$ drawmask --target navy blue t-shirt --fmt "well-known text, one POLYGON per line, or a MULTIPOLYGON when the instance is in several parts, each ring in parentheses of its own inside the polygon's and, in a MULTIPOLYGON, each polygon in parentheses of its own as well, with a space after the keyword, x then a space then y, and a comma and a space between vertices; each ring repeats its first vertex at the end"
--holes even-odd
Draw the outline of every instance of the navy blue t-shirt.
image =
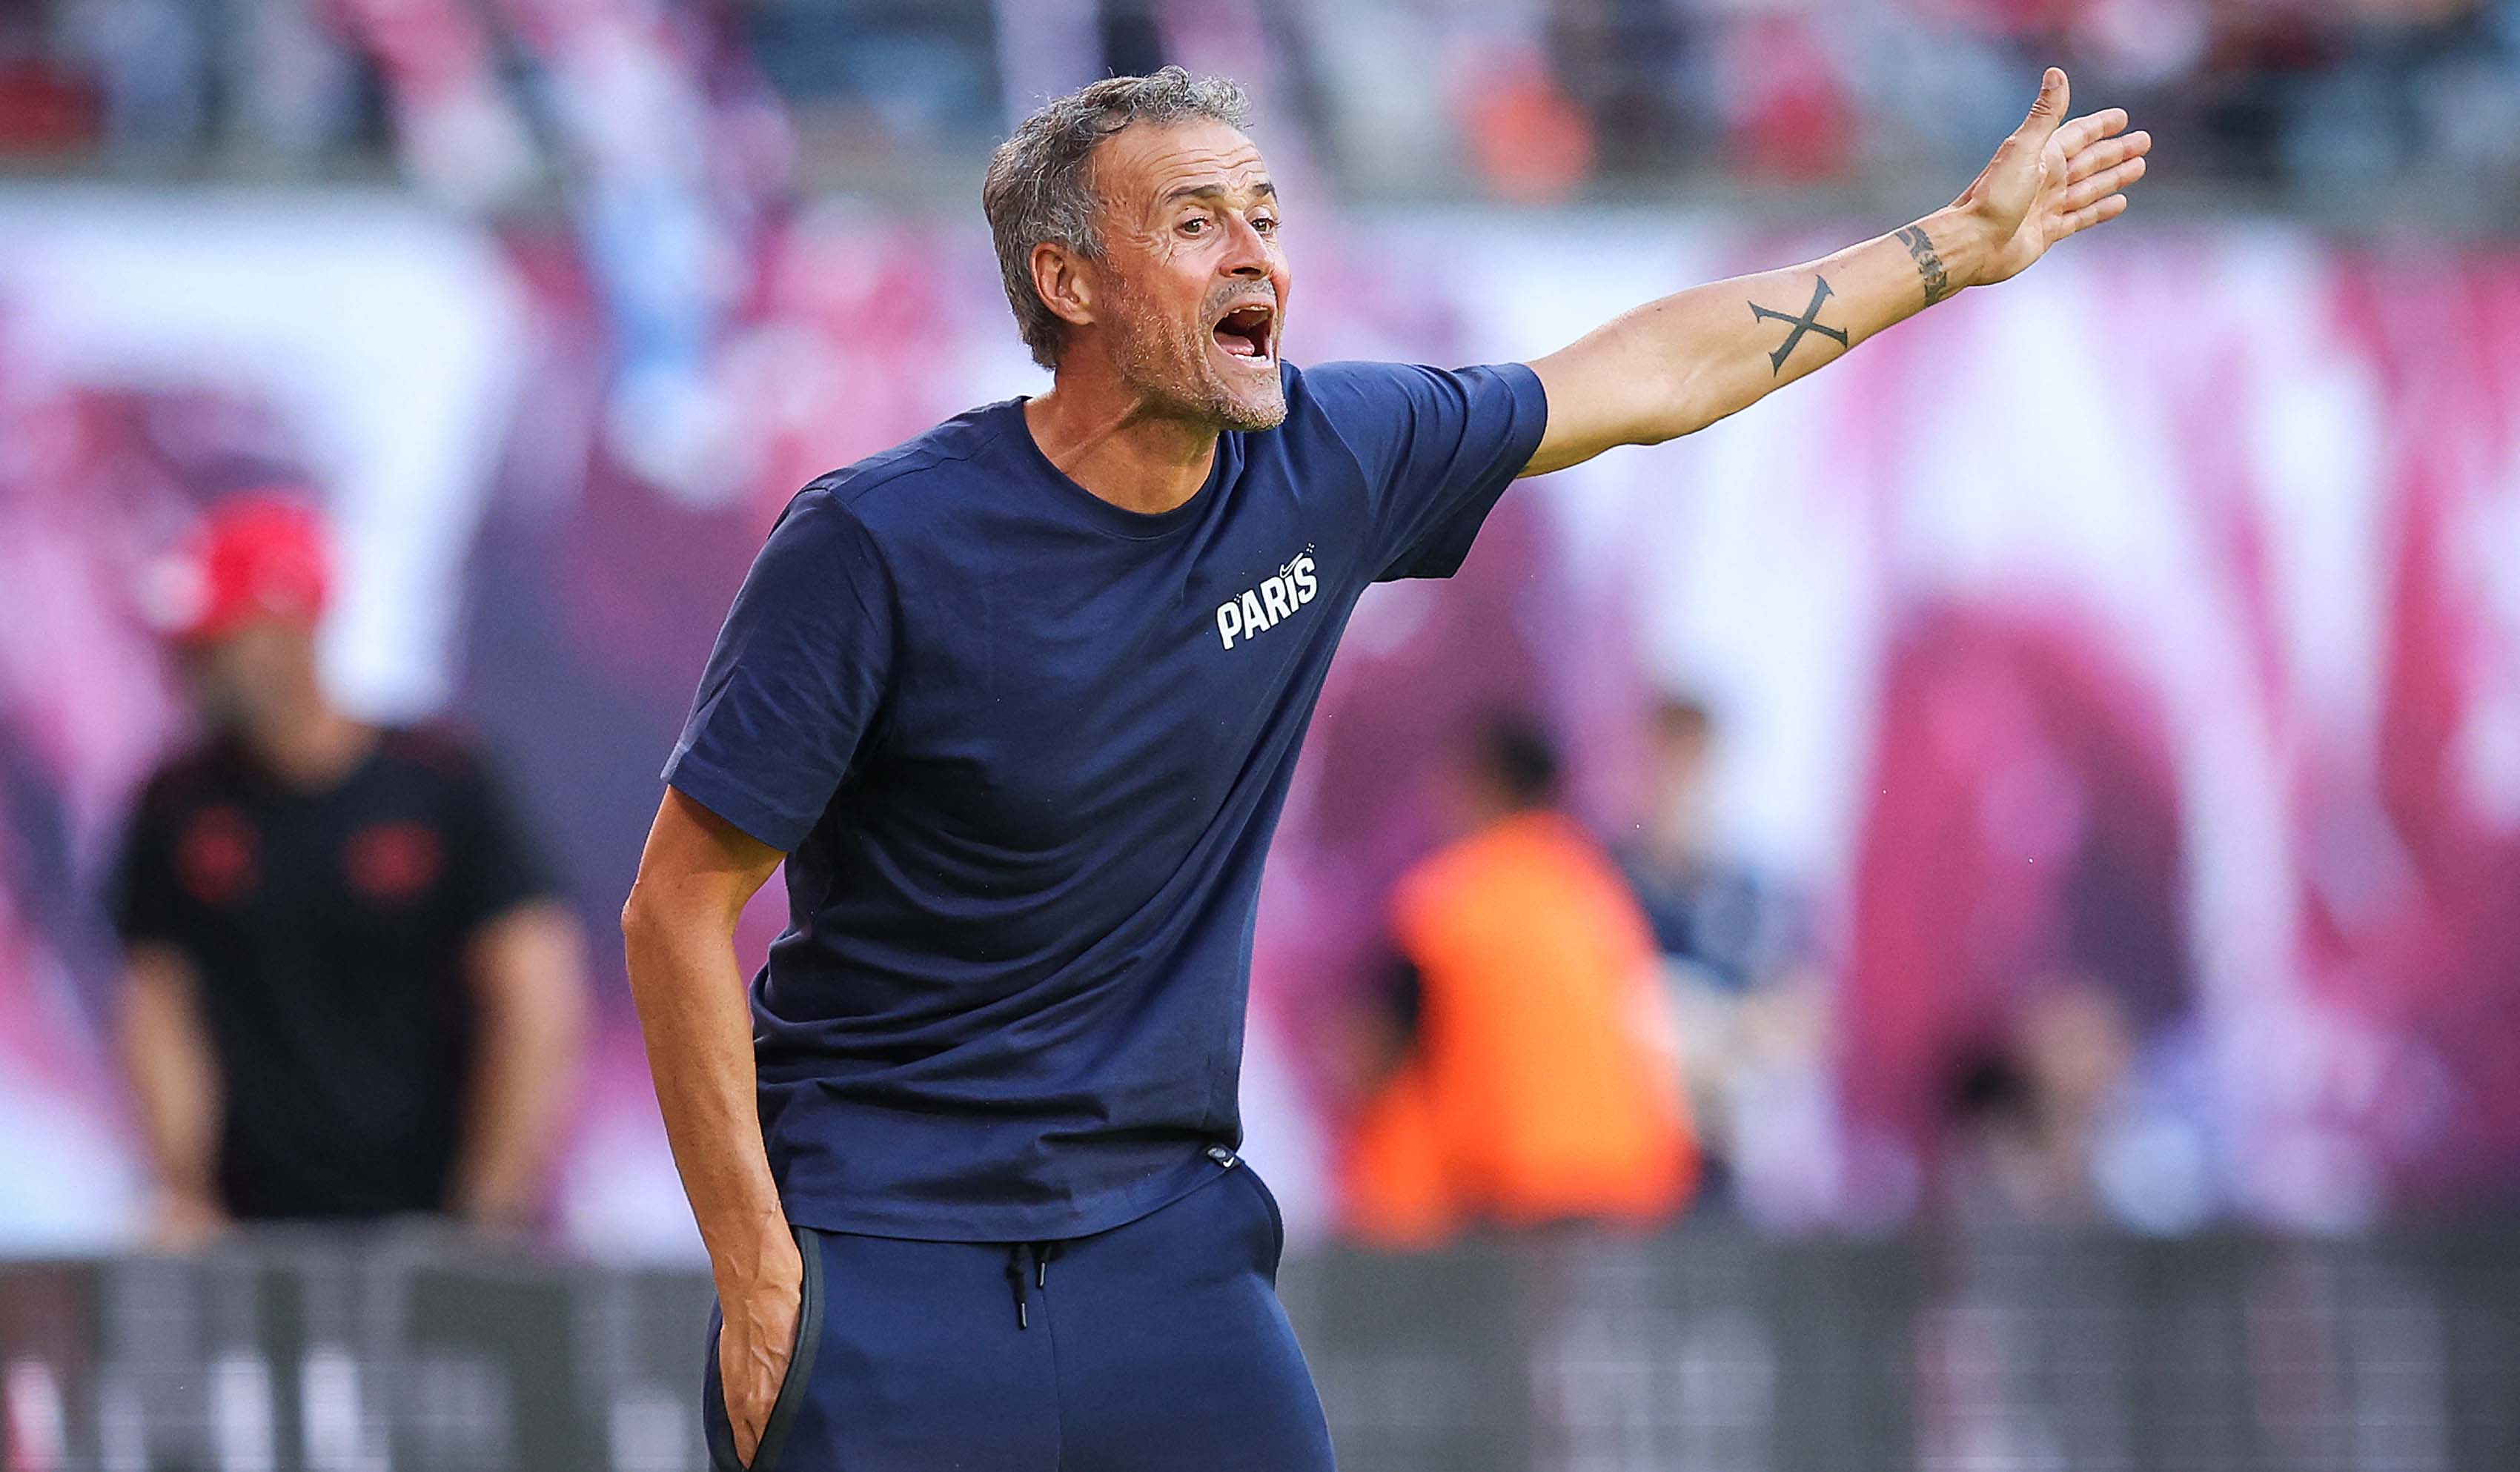
POLYGON ((1350 362, 1282 372, 1289 415, 1274 431, 1223 434, 1207 483, 1181 508, 1151 515, 1113 507, 1065 477, 1037 448, 1017 399, 978 409, 805 488, 772 530, 722 629, 665 781, 752 836, 785 851, 790 921, 752 987, 761 1122, 789 1220, 825 1229, 945 1240, 1012 1241, 1070 1237, 1115 1227, 1172 1200, 1201 1180, 1208 1145, 1238 1145, 1238 1076, 1261 868, 1323 680, 1356 599, 1374 580, 1453 573, 1488 511, 1539 445, 1547 412, 1537 376, 1520 364, 1462 371, 1350 362))

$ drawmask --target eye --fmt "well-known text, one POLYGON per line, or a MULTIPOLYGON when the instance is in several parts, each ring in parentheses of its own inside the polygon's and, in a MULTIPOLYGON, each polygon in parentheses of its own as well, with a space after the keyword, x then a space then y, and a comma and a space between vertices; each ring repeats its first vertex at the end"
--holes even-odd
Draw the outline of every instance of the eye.
POLYGON ((1280 225, 1274 216, 1263 214, 1253 216, 1251 222, 1252 227, 1256 233, 1265 236, 1275 235, 1280 225))
POLYGON ((1184 219, 1179 228, 1186 234, 1195 236, 1205 234, 1205 228, 1211 223, 1206 216, 1193 216, 1184 219))

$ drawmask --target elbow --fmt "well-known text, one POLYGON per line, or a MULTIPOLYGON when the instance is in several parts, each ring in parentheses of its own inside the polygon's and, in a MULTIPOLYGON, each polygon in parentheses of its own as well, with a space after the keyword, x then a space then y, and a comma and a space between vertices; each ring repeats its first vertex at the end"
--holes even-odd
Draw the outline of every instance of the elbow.
POLYGON ((672 927, 657 886, 644 874, 633 885, 620 911, 619 924, 624 946, 632 954, 672 927))
POLYGON ((634 883, 620 911, 619 923, 626 954, 635 962, 639 956, 674 948, 698 935, 711 935, 732 941, 741 905, 720 915, 704 897, 692 894, 687 887, 660 882, 645 873, 634 883))
POLYGON ((649 886, 642 880, 634 883, 619 913, 619 925, 625 945, 635 947, 643 936, 652 932, 658 923, 653 899, 649 886))

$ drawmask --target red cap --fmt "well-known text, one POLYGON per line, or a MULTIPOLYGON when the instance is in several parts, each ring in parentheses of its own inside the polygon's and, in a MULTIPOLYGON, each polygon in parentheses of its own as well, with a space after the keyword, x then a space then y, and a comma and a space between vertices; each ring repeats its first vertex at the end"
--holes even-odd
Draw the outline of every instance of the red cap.
POLYGON ((173 559, 162 584, 160 624, 178 643, 199 644, 219 640, 264 618, 312 623, 324 610, 329 585, 329 560, 323 519, 311 506, 285 493, 254 491, 219 501, 200 529, 173 559))

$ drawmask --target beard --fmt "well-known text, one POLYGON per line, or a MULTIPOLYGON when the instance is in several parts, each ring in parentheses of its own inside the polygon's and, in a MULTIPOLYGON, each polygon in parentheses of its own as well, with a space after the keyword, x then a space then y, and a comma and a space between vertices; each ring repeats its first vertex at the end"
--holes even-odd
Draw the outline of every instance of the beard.
POLYGON ((1121 332, 1114 359, 1123 382, 1159 413, 1228 431, 1256 432, 1277 427, 1286 417, 1283 383, 1273 353, 1265 375, 1255 372, 1230 377, 1216 365, 1211 312, 1204 309, 1198 322, 1185 322, 1131 294, 1114 305, 1121 332))

